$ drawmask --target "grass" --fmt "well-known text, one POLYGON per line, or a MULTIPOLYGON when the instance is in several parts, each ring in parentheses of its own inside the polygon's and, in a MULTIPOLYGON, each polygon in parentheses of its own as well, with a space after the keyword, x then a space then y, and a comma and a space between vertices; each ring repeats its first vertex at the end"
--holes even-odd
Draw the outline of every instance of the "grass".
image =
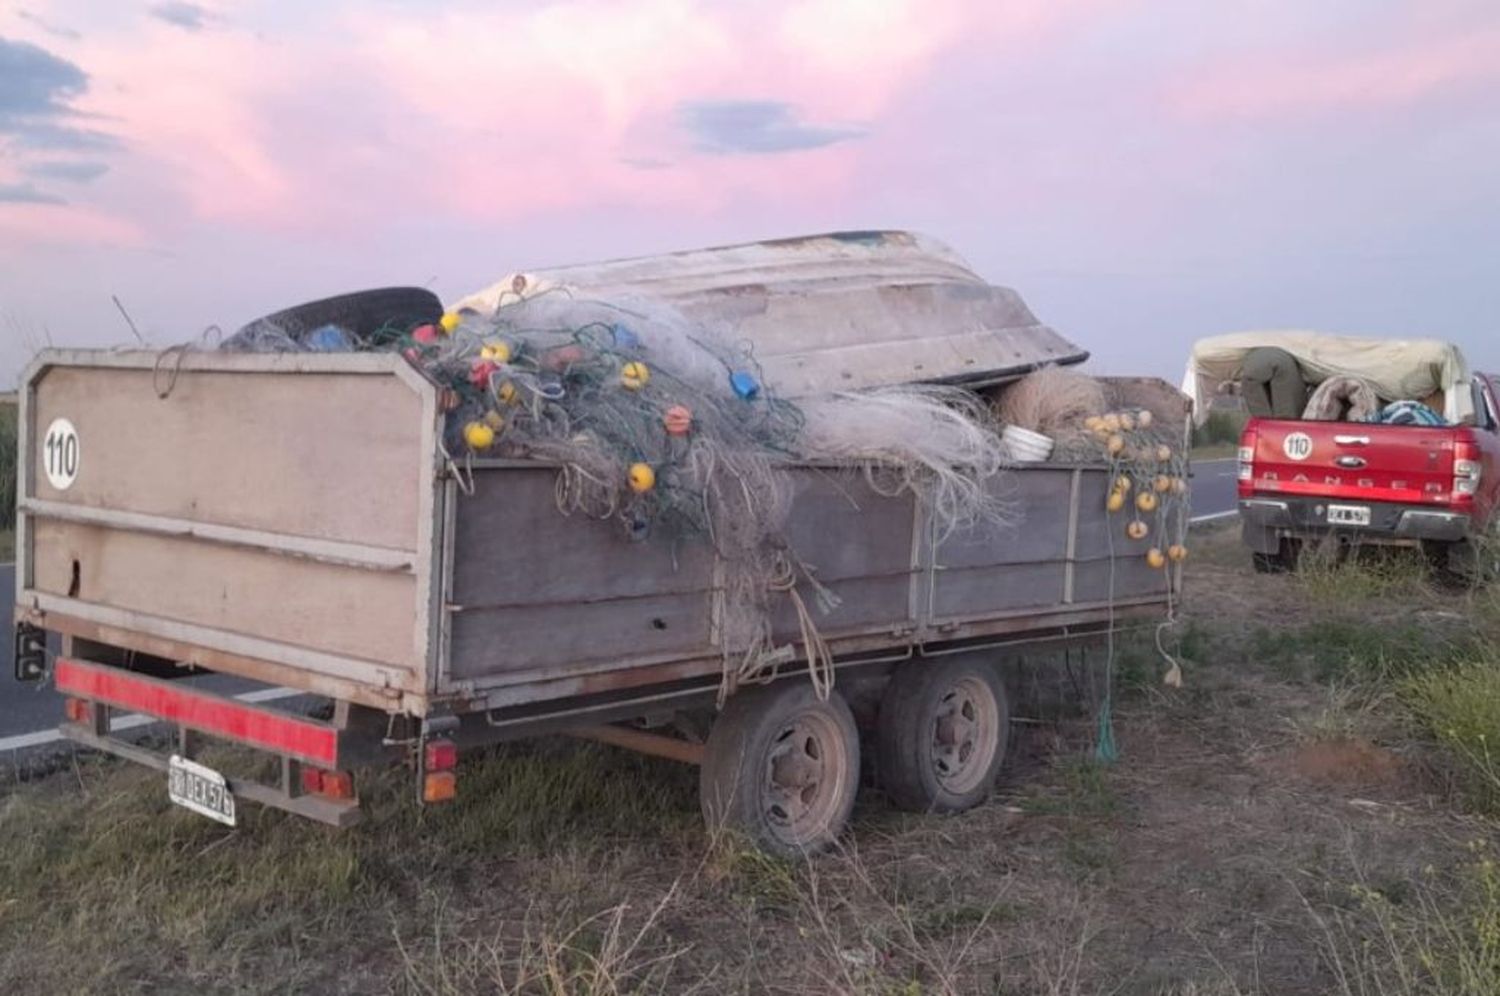
POLYGON ((1194 428, 1192 442, 1194 454, 1216 447, 1230 447, 1232 452, 1238 445, 1243 429, 1248 417, 1244 412, 1211 412, 1203 425, 1194 428))
POLYGON ((0 561, 11 561, 14 557, 14 536, 13 527, 16 517, 17 479, 17 409, 12 405, 0 403, 0 561))
MULTIPOLYGON (((96 759, 79 763, 51 792, 15 790, 0 804, 0 889, 0 977, 14 989, 42 964, 47 968, 30 991, 120 991, 121 981, 149 974, 166 951, 172 955, 174 976, 185 984, 210 985, 248 962, 308 989, 336 967, 315 956, 320 947, 371 932, 390 938, 392 919, 407 922, 406 903, 441 906, 463 891, 461 880, 500 852, 517 861, 545 853, 549 891, 557 897, 592 891, 611 910, 610 889, 593 889, 589 864, 613 847, 624 826, 637 839, 644 831, 667 850, 696 811, 680 770, 601 748, 544 745, 529 751, 497 752, 465 766, 466 797, 448 808, 423 811, 402 803, 406 783, 393 775, 364 787, 377 833, 342 833, 254 806, 243 807, 241 827, 228 832, 167 803, 158 774, 96 759)), ((574 911, 561 907, 534 912, 556 918, 535 940, 549 957, 562 958, 582 942, 601 910, 574 911)), ((641 948, 614 951, 610 972, 641 948)), ((575 979, 554 992, 595 992, 575 979)))
POLYGON ((956 818, 894 813, 874 791, 864 791, 845 850, 810 862, 771 859, 735 837, 701 830, 694 770, 590 744, 553 739, 465 756, 455 804, 421 810, 399 770, 361 781, 368 821, 343 833, 247 805, 233 831, 169 806, 158 774, 84 755, 46 777, 0 784, 0 990, 19 992, 391 992, 434 996, 478 992, 551 996, 690 993, 891 996, 937 993, 1269 996, 1338 993, 1366 996, 1491 993, 1500 917, 1489 856, 1500 840, 1485 794, 1495 789, 1494 768, 1464 766, 1470 748, 1495 742, 1500 686, 1492 664, 1497 626, 1485 592, 1452 593, 1358 562, 1328 565, 1328 576, 1255 577, 1231 533, 1201 535, 1182 623, 1167 638, 1185 662, 1186 688, 1165 689, 1153 640, 1122 639, 1114 666, 1127 691, 1114 701, 1120 762, 1093 763, 1094 720, 1088 709, 1052 707, 1061 692, 1088 699, 1092 680, 1075 658, 1018 684, 1016 738, 999 800, 956 818), (1394 759, 1393 782, 1313 781, 1286 760, 1311 743, 1357 740, 1394 759), (1428 774, 1452 770, 1459 796, 1428 774))
POLYGON ((0 403, 0 521, 8 529, 15 520, 17 489, 17 409, 12 405, 0 403))
POLYGON ((1451 771, 1470 809, 1500 816, 1500 624, 1493 585, 1458 591, 1434 586, 1428 563, 1412 551, 1374 551, 1340 558, 1306 557, 1293 583, 1314 610, 1315 621, 1298 626, 1259 630, 1254 639, 1255 651, 1266 664, 1291 677, 1307 677, 1338 689, 1346 701, 1391 701, 1401 717, 1440 749, 1441 765, 1451 771))
POLYGON ((1383 603, 1392 604, 1433 603, 1437 594, 1431 566, 1416 551, 1402 548, 1357 548, 1353 550, 1308 550, 1301 557, 1294 584, 1318 606, 1338 610, 1383 603))
POLYGON ((1444 632, 1404 619, 1379 621, 1356 618, 1328 618, 1289 626, 1261 626, 1252 631, 1249 648, 1253 659, 1283 676, 1296 680, 1307 679, 1322 683, 1344 681, 1382 681, 1421 670, 1453 664, 1472 654, 1482 637, 1466 629, 1444 632))
POLYGON ((1402 684, 1402 698, 1426 731, 1447 749, 1470 801, 1480 811, 1500 815, 1500 661, 1492 655, 1486 659, 1470 661, 1451 668, 1415 673, 1402 684))
POLYGON ((1336 985, 1329 991, 1345 996, 1491 996, 1500 991, 1500 873, 1487 842, 1475 841, 1471 846, 1475 856, 1448 877, 1428 868, 1417 885, 1390 891, 1358 879, 1322 903, 1302 900, 1319 931, 1325 960, 1332 968, 1336 985))
MULTIPOLYGON (((657 942, 660 920, 670 910, 677 896, 675 887, 637 916, 628 903, 560 924, 544 917, 538 922, 524 914, 518 930, 509 937, 503 929, 488 937, 449 936, 444 929, 453 912, 440 906, 432 910, 430 938, 404 937, 399 926, 391 938, 401 958, 401 989, 422 996, 446 996, 490 991, 504 996, 584 994, 635 996, 668 992, 673 966, 685 950, 657 942)), ((709 991, 704 986, 690 986, 675 992, 709 991)))

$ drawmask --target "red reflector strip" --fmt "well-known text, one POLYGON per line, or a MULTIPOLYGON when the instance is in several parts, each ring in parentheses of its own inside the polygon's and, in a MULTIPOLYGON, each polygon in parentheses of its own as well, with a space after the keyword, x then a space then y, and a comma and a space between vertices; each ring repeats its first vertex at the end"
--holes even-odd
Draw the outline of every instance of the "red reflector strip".
POLYGON ((332 768, 337 768, 338 732, 331 727, 253 706, 219 696, 113 668, 69 659, 58 659, 53 671, 57 691, 141 713, 197 730, 332 768))

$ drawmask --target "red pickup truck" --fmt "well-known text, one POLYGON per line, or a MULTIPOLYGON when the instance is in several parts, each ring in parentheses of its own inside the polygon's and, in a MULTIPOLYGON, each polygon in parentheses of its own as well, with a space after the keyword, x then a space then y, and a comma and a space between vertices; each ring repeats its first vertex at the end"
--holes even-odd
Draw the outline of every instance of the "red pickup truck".
POLYGON ((1454 426, 1397 425, 1357 422, 1252 419, 1245 428, 1239 448, 1239 499, 1244 539, 1260 572, 1294 571, 1305 543, 1332 537, 1351 543, 1423 547, 1439 568, 1468 576, 1476 569, 1477 538, 1493 535, 1500 524, 1500 403, 1500 378, 1483 375, 1473 377, 1475 424, 1454 426))

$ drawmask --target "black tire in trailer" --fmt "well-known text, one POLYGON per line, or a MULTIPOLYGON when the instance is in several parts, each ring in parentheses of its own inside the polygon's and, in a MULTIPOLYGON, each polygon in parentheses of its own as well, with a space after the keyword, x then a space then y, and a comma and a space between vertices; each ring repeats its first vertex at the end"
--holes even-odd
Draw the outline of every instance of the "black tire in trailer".
POLYGON ((785 858, 830 849, 846 825, 854 805, 859 782, 860 758, 857 728, 849 706, 835 690, 825 702, 806 680, 786 679, 769 685, 741 690, 731 697, 711 729, 700 774, 700 803, 710 832, 725 829, 745 834, 762 849, 785 858))
POLYGON ((991 794, 1006 757, 1010 738, 1009 700, 996 667, 982 656, 967 655, 941 661, 914 660, 900 666, 884 690, 876 734, 881 781, 892 802, 903 810, 926 813, 958 813, 979 805, 991 794))
POLYGON ((386 328, 404 328, 438 321, 443 312, 442 304, 434 293, 423 288, 409 287, 387 287, 344 294, 301 304, 259 318, 238 330, 228 343, 251 340, 259 329, 272 330, 299 341, 306 333, 326 325, 333 325, 344 329, 367 346, 375 334, 386 328))

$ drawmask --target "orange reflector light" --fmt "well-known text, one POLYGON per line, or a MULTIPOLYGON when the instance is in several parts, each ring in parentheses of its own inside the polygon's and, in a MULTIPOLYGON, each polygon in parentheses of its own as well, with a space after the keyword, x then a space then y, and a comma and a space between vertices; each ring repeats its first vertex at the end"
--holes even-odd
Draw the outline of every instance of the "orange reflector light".
POLYGON ((66 698, 64 705, 65 718, 70 722, 78 724, 88 725, 92 723, 93 704, 85 700, 73 698, 66 698))
POLYGON ((346 800, 355 798, 352 774, 344 771, 328 771, 308 766, 301 769, 301 785, 304 793, 321 795, 333 799, 346 800))
POLYGON ((434 803, 452 800, 456 797, 456 774, 452 771, 435 771, 426 773, 424 778, 422 799, 427 803, 434 803))
POLYGON ((452 740, 444 739, 429 740, 425 745, 424 767, 428 772, 450 771, 456 767, 458 756, 458 750, 456 745, 452 740))
POLYGON ((323 771, 314 767, 301 767, 301 783, 302 791, 306 794, 321 794, 323 771))
POLYGON ((344 771, 329 771, 322 774, 321 794, 327 797, 335 799, 346 800, 354 798, 354 790, 352 774, 344 771))

